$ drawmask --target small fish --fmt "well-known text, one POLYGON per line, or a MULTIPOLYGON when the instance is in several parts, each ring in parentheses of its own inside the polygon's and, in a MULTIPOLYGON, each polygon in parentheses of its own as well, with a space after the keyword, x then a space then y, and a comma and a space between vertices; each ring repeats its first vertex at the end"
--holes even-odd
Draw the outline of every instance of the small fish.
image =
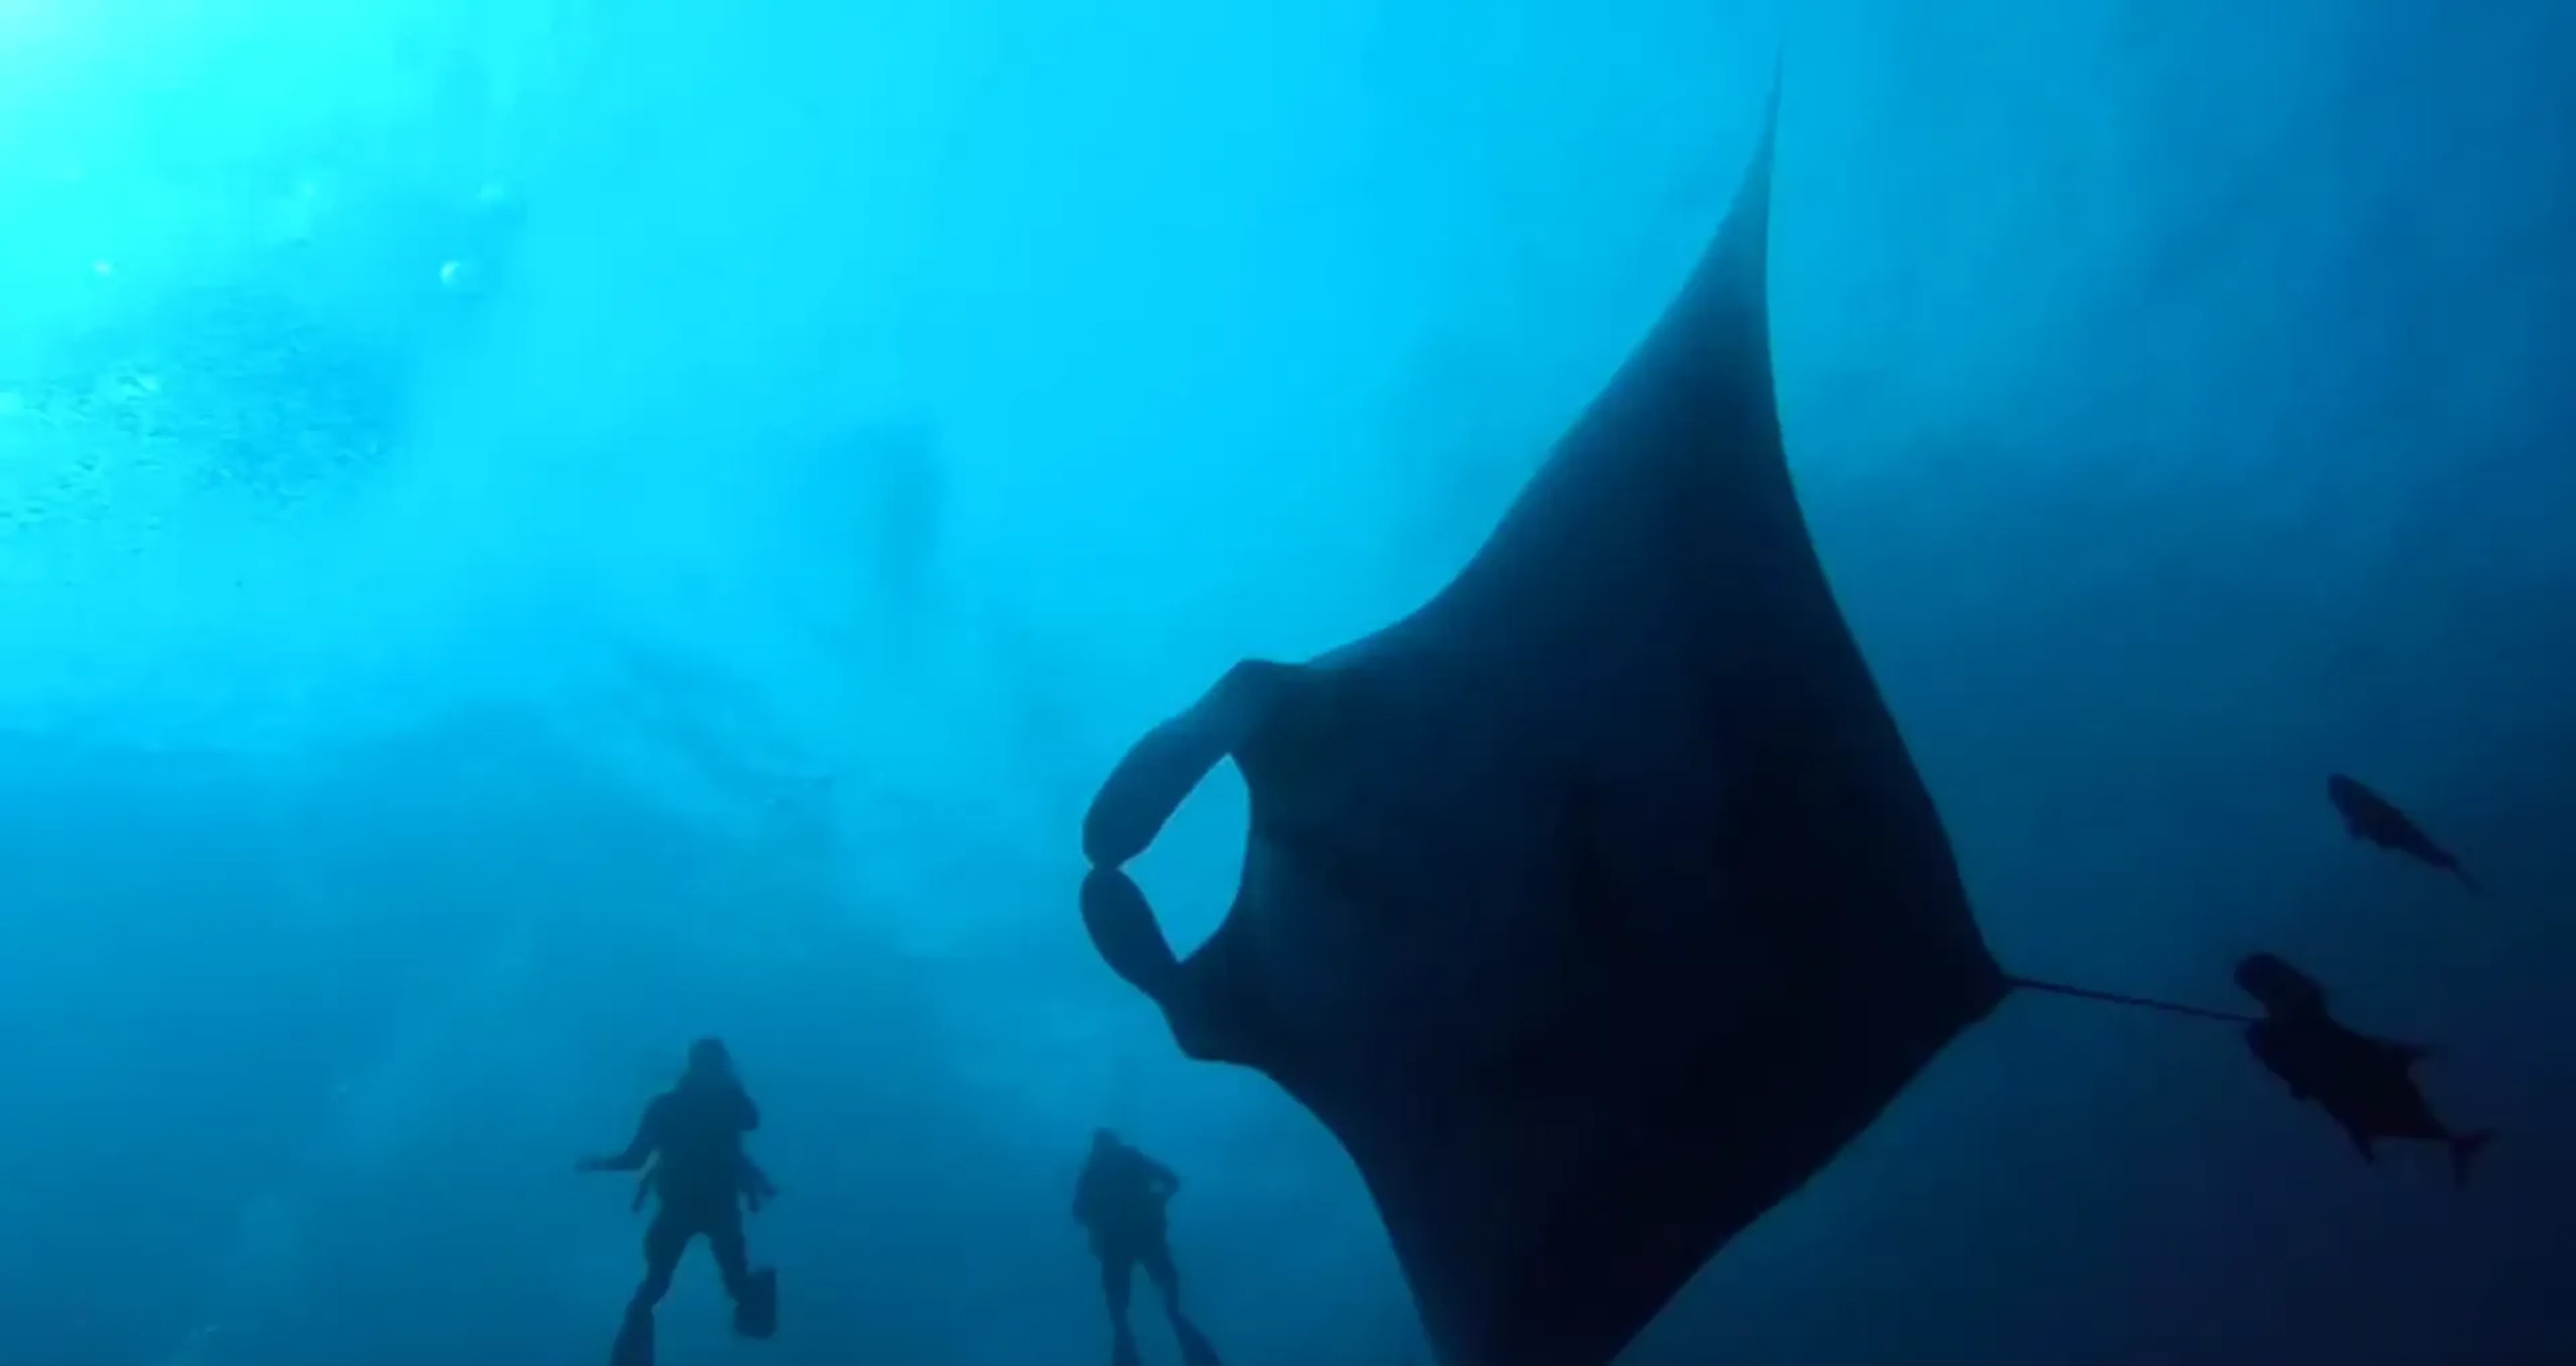
POLYGON ((2325 993, 2315 980, 2274 954, 2256 952, 2240 961, 2235 974, 2238 984, 2264 1005, 2268 1017, 2246 1028, 2247 1042, 2260 1062, 2287 1084, 2294 1098, 2313 1101, 2336 1120, 2365 1161, 2376 1161, 2375 1142, 2386 1138, 2443 1143, 2450 1153, 2455 1183, 2465 1185, 2475 1159, 2494 1138, 2492 1130, 2461 1134, 2439 1120, 2411 1072, 2428 1054, 2421 1047, 2364 1036, 2335 1020, 2327 1010, 2325 993))
POLYGON ((2474 895, 2485 896, 2484 889, 2465 869, 2458 858, 2428 837, 2405 812, 2355 779, 2339 773, 2328 777, 2327 796, 2344 820, 2348 834, 2355 838, 2408 856, 2454 876, 2474 895))

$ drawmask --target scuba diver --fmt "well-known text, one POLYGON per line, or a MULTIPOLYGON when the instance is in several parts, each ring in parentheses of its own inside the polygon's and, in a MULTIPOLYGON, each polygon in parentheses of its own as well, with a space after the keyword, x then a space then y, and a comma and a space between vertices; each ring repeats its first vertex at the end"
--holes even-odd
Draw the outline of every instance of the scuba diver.
POLYGON ((576 1168, 583 1172, 643 1172, 635 1198, 639 1207, 648 1193, 660 1201, 645 1238, 646 1274, 629 1305, 612 1356, 613 1366, 649 1366, 653 1359, 653 1310, 668 1290, 678 1263, 692 1238, 706 1236, 734 1308, 734 1329, 743 1336, 763 1340, 775 1331, 775 1270, 749 1268, 742 1223, 744 1201, 754 1209, 776 1190, 744 1151, 744 1136, 759 1127, 759 1111, 734 1073, 728 1051, 720 1040, 706 1037, 691 1045, 686 1071, 675 1086, 648 1104, 631 1143, 620 1154, 584 1159, 576 1168))
POLYGON ((2465 1184, 2475 1159, 2495 1135, 2490 1131, 2459 1134, 2438 1118, 2410 1072, 2427 1054, 2421 1047, 2363 1036, 2330 1016, 2324 989, 2310 976, 2272 953, 2254 953, 2239 961, 2235 981, 2265 1007, 2266 1017, 2246 1028, 2247 1042, 2260 1062, 2287 1084, 2295 1099, 2313 1100, 2340 1125, 2365 1161, 2375 1161, 2377 1139, 2405 1139, 2441 1143, 2449 1149, 2456 1184, 2465 1184))
POLYGON ((1181 1312, 1178 1276, 1167 1240, 1166 1205, 1180 1187, 1174 1172, 1104 1128, 1095 1131, 1092 1148, 1076 1184, 1072 1218, 1088 1230, 1093 1250, 1101 1265, 1103 1291, 1113 1327, 1113 1366, 1137 1366, 1140 1356, 1128 1315, 1132 1273, 1140 1265, 1160 1291, 1173 1330, 1189 1366, 1218 1366, 1213 1348, 1181 1312))

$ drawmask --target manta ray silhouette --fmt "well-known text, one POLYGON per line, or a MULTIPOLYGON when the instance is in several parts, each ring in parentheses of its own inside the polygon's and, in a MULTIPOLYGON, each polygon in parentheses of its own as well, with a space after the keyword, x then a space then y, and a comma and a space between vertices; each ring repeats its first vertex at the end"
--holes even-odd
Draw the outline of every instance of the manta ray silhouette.
POLYGON ((1303 665, 1248 661, 1139 744, 1110 775, 1085 820, 1084 920, 1109 966, 1158 1003, 1184 1052, 1265 1072, 1338 1136, 1374 1196, 1440 1359, 1449 1366, 1600 1366, 1616 1356, 1712 1254, 1829 1163, 1952 1040, 2019 986, 1988 954, 1939 817, 1828 586, 1792 488, 1773 389, 1766 281, 1777 85, 1757 148, 1726 221, 1665 317, 1557 446, 1477 556, 1433 601, 1383 631, 1303 665), (1250 790, 1250 834, 1238 897, 1218 930, 1187 960, 1176 960, 1139 889, 1117 868, 1144 850, 1199 780, 1230 755, 1250 790))

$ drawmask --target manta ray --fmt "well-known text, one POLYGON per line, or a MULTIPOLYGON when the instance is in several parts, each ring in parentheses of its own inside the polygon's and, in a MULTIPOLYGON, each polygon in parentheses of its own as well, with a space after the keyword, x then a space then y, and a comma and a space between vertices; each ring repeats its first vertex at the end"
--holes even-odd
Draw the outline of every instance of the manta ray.
POLYGON ((1953 1040, 2022 984, 1998 967, 1973 917, 1943 824, 1828 584, 1792 486, 1774 388, 1766 278, 1779 87, 1774 83, 1758 144, 1728 214, 1668 311, 1557 444, 1467 567, 1426 604, 1376 633, 1304 663, 1246 661, 1138 744, 1110 773, 1085 820, 1084 922, 1108 966, 1158 1004, 1184 1053, 1264 1072, 1338 1137, 1370 1190, 1443 1366, 1604 1366, 1713 1254, 1826 1166, 1953 1040), (1238 896, 1219 928, 1187 959, 1176 958, 1124 864, 1142 852, 1201 779, 1230 757, 1249 788, 1250 828, 1238 896))

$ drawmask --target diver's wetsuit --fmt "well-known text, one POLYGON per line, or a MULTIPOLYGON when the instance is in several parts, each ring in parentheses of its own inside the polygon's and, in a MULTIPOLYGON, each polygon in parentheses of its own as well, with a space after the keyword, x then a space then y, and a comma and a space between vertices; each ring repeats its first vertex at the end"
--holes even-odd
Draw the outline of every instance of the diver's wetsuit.
POLYGON ((1101 1264, 1103 1289, 1115 1328, 1124 1336, 1133 1272, 1140 1265, 1164 1295, 1169 1311, 1179 1317, 1178 1277, 1168 1243, 1165 1205, 1178 1188, 1177 1177, 1166 1167, 1134 1148, 1110 1139, 1095 1146, 1078 1181, 1073 1216, 1090 1231, 1094 1251, 1101 1264))
POLYGON ((630 1314, 648 1314, 667 1292, 674 1272, 691 1239, 704 1235, 708 1240, 727 1291, 739 1307, 746 1299, 750 1280, 741 1204, 752 1169, 743 1151, 743 1136, 759 1127, 758 1109, 731 1074, 703 1075, 694 1072, 649 1105, 626 1151, 602 1164, 608 1170, 636 1170, 653 1161, 652 1191, 660 1203, 645 1236, 646 1274, 629 1307, 630 1314))

